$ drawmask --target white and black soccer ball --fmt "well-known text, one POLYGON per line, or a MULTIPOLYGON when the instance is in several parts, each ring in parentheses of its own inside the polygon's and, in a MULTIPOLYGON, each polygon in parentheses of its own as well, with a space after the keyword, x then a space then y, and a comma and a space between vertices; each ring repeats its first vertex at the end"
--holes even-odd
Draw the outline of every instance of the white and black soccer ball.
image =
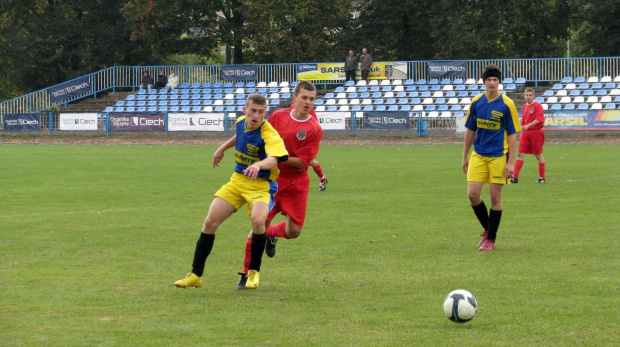
POLYGON ((446 298, 443 305, 444 313, 446 317, 454 322, 463 323, 469 321, 475 317, 477 310, 477 304, 476 300, 472 294, 466 290, 458 289, 449 293, 446 298))

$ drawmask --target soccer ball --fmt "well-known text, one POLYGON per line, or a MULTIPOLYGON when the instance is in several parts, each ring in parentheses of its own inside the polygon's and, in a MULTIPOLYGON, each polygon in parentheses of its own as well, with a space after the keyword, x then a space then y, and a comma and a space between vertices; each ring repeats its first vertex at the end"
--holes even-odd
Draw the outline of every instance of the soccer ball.
POLYGON ((446 298, 443 305, 444 313, 446 317, 454 322, 460 323, 464 323, 474 318, 477 311, 477 304, 476 300, 472 294, 466 290, 458 289, 449 293, 446 298))

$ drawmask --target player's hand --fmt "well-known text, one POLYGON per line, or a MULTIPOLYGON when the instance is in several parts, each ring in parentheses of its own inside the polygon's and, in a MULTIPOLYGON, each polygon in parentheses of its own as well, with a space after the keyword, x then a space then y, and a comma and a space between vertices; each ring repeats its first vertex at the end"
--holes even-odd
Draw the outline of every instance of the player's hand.
POLYGON ((468 158, 464 158, 462 164, 462 168, 464 173, 467 174, 468 170, 469 160, 468 158))
POLYGON ((260 170, 260 165, 259 165, 256 163, 249 166, 244 170, 243 169, 243 174, 247 176, 248 178, 252 179, 256 179, 260 170))
POLYGON ((505 173, 505 177, 509 178, 513 176, 514 172, 514 164, 510 164, 508 163, 506 164, 505 173))
POLYGON ((219 149, 214 153, 213 158, 213 167, 215 167, 219 166, 219 165, 222 160, 224 156, 224 151, 222 151, 219 149))

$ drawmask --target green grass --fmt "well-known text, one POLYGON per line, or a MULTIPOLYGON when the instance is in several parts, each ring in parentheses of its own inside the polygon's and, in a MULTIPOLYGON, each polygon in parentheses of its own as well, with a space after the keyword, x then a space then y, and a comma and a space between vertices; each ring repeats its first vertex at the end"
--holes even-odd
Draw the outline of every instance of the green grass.
MULTIPOLYGON (((620 292, 618 167, 620 146, 547 146, 548 184, 538 186, 536 158, 528 156, 518 184, 505 187, 503 216, 495 252, 479 252, 476 248, 481 230, 467 201, 465 176, 460 169, 461 146, 323 146, 319 159, 330 181, 326 192, 317 192, 318 180, 312 171, 307 223, 299 240, 280 240, 275 259, 264 257, 260 289, 251 292, 234 289, 242 264, 244 241, 250 226, 244 209, 220 226, 201 289, 177 289, 172 284, 190 270, 194 246, 213 194, 229 178, 232 168, 230 152, 221 168, 210 168, 213 146, 43 146, 15 145, 0 147, 0 346, 138 345, 143 346, 180 345, 367 346, 515 346, 616 346, 620 344, 619 300, 620 292), (446 293, 459 288, 471 291, 480 303, 477 317, 465 324, 454 324, 443 316, 442 305, 446 293)), ((490 206, 487 187, 482 195, 490 206)))

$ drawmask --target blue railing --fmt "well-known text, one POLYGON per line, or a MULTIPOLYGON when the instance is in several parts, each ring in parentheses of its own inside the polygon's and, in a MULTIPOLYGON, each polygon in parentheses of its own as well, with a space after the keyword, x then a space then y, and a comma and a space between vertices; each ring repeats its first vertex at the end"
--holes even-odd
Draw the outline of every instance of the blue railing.
MULTIPOLYGON (((114 92, 118 90, 137 90, 143 71, 148 71, 152 76, 156 76, 160 70, 168 71, 173 68, 179 77, 180 83, 210 83, 223 82, 220 78, 221 65, 184 65, 182 66, 118 66, 104 69, 79 78, 88 77, 93 89, 91 93, 73 97, 60 102, 52 102, 47 89, 37 91, 0 103, 0 114, 39 112, 66 105, 76 100, 88 97, 96 97, 103 92, 114 92)), ((492 63, 501 67, 505 77, 518 78, 522 77, 535 85, 558 82, 565 77, 620 76, 620 57, 598 57, 596 58, 547 58, 525 59, 499 59, 467 60, 468 68, 468 78, 478 79, 485 66, 492 63)), ((269 82, 296 81, 297 64, 257 64, 257 80, 269 82)), ((427 79, 426 61, 406 61, 408 78, 416 80, 422 78, 427 79)), ((339 80, 311 81, 326 89, 336 85, 342 85, 345 81, 339 80)))

